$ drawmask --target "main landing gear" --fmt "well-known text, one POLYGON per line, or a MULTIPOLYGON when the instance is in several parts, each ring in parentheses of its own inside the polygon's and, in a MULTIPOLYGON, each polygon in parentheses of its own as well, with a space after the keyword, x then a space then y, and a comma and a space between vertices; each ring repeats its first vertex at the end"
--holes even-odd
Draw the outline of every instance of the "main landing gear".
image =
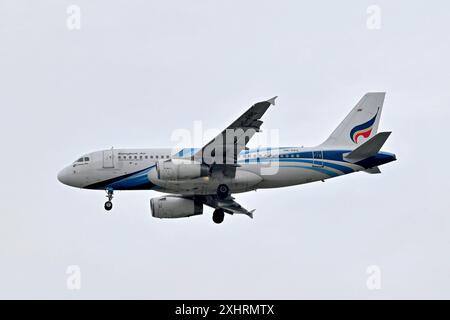
POLYGON ((224 218, 224 210, 222 209, 216 209, 213 213, 213 221, 217 224, 219 224, 223 222, 224 218))
MULTIPOLYGON (((217 188, 217 196, 219 200, 224 200, 229 197, 230 193, 230 191, 229 187, 225 184, 220 184, 217 188)), ((217 208, 213 213, 213 220, 216 224, 220 224, 224 221, 224 217, 225 213, 223 209, 219 208, 217 208)))
POLYGON ((108 199, 109 200, 105 202, 104 207, 106 211, 110 211, 112 209, 113 205, 111 200, 113 199, 113 191, 112 189, 108 189, 106 190, 107 194, 106 196, 108 199))

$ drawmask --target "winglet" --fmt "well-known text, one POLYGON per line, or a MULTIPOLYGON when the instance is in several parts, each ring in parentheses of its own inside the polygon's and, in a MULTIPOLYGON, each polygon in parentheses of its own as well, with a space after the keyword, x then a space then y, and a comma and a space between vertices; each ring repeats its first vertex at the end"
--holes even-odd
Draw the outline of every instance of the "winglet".
POLYGON ((268 102, 272 105, 275 105, 275 101, 277 98, 277 96, 274 96, 274 97, 266 101, 268 102))
POLYGON ((252 210, 247 213, 245 214, 252 219, 253 219, 253 214, 256 209, 254 209, 252 210))

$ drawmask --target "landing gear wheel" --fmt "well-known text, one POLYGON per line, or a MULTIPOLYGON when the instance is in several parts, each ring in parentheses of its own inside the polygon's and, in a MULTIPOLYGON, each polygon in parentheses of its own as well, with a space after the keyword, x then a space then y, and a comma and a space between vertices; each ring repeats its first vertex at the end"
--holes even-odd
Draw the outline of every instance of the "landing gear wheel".
POLYGON ((223 222, 224 218, 224 213, 223 209, 216 209, 213 213, 213 221, 217 224, 219 224, 223 222))
POLYGON ((218 186, 217 190, 217 194, 220 200, 221 198, 222 200, 228 197, 229 193, 229 187, 227 186, 228 185, 222 184, 218 186))
POLYGON ((106 201, 108 202, 105 202, 104 206, 105 210, 109 211, 111 210, 113 205, 111 201, 106 201))
POLYGON ((106 198, 107 196, 108 200, 109 201, 105 202, 104 207, 106 211, 110 211, 112 209, 113 205, 111 201, 113 198, 113 189, 109 189, 109 187, 106 191, 107 193, 106 198))

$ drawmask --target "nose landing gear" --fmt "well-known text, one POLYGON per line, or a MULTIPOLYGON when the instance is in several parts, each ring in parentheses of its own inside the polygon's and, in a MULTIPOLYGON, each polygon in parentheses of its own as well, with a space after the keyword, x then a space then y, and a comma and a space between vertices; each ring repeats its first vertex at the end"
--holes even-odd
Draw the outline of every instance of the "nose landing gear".
POLYGON ((113 199, 113 189, 108 189, 106 190, 107 194, 106 196, 108 199, 109 200, 105 202, 104 207, 106 211, 110 211, 112 209, 113 205, 111 200, 113 199))
POLYGON ((108 202, 105 202, 104 206, 105 210, 110 211, 112 209, 112 205, 113 206, 111 201, 106 201, 108 202))

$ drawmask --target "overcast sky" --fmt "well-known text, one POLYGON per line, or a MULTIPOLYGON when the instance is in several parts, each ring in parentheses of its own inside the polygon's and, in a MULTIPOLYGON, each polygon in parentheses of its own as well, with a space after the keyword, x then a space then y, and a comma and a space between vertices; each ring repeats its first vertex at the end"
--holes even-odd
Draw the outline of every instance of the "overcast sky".
POLYGON ((2 129, 0 203, 0 298, 148 298, 152 299, 199 298, 293 299, 312 298, 450 298, 450 247, 449 172, 443 164, 450 155, 446 140, 450 109, 450 26, 448 1, 277 1, 116 1, 96 0, 48 1, 0 0, 0 121, 2 129), (383 166, 381 176, 359 173, 312 184, 235 195, 237 200, 248 209, 256 209, 254 221, 245 216, 226 216, 223 225, 214 225, 209 208, 203 216, 174 220, 157 220, 150 216, 149 199, 161 195, 153 191, 116 192, 112 213, 104 213, 104 192, 70 188, 57 182, 56 173, 84 153, 111 147, 170 147, 172 131, 182 128, 192 130, 194 120, 201 120, 205 128, 223 129, 253 103, 278 95, 277 105, 265 114, 263 130, 279 130, 281 146, 313 146, 323 141, 367 91, 387 91, 380 129, 394 131, 383 149, 397 154, 398 161, 383 166), (81 8, 81 30, 69 30, 67 9, 71 4, 81 8), (67 288, 67 267, 75 265, 81 272, 81 290, 67 288), (375 264, 381 271, 381 289, 369 291, 367 268, 375 264), (381 10, 381 21, 375 17, 372 5, 381 10))

